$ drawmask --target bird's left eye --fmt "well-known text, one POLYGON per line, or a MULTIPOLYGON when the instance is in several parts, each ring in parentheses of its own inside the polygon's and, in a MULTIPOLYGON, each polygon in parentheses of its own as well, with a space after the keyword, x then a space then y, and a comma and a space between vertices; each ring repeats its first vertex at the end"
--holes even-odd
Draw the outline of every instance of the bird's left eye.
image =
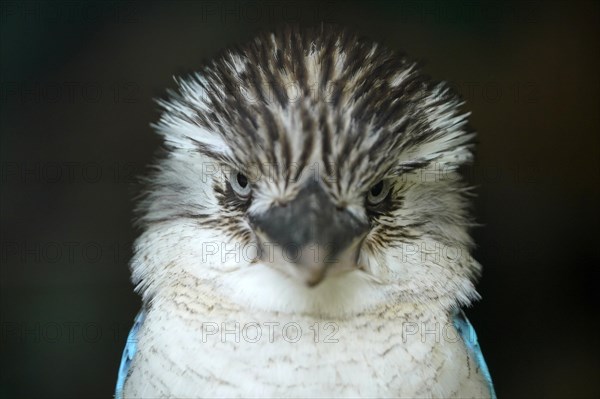
POLYGON ((382 180, 372 186, 367 195, 367 201, 369 205, 376 205, 382 202, 387 196, 389 192, 390 188, 390 184, 386 180, 382 180))
POLYGON ((230 181, 231 186, 238 196, 246 198, 250 196, 251 190, 251 186, 250 182, 246 176, 242 172, 236 171, 238 172, 233 172, 230 176, 229 183, 230 181))

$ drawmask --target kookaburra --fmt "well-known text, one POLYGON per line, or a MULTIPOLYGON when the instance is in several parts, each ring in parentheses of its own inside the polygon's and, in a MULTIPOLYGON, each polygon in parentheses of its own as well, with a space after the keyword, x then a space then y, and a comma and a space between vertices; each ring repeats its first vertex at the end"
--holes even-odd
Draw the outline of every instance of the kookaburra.
POLYGON ((468 189, 456 169, 471 159, 473 134, 467 127, 467 115, 460 110, 462 102, 445 84, 433 82, 403 55, 335 27, 322 26, 314 29, 291 27, 259 36, 245 45, 228 50, 194 74, 176 81, 178 87, 159 103, 164 111, 155 127, 164 140, 166 155, 156 163, 138 212, 142 233, 136 241, 131 265, 133 281, 144 302, 125 347, 115 396, 136 398, 265 397, 495 397, 493 387, 473 329, 459 309, 478 297, 473 284, 481 268, 471 255, 468 189))

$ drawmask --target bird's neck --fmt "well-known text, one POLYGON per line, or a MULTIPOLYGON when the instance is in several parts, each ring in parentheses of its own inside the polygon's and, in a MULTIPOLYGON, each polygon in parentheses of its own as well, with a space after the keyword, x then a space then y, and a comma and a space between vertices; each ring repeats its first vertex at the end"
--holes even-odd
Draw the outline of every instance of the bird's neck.
MULTIPOLYGON (((396 320, 400 319, 413 320, 420 314, 427 314, 428 318, 435 314, 445 318, 449 310, 437 302, 419 303, 401 300, 392 296, 382 296, 379 301, 367 297, 371 294, 368 286, 357 286, 354 293, 336 291, 339 295, 335 295, 336 283, 315 289, 301 287, 294 291, 285 293, 284 297, 267 297, 273 293, 282 291, 263 288, 263 292, 240 292, 234 293, 215 285, 214 281, 203 280, 190 276, 160 291, 152 302, 170 302, 185 307, 185 311, 191 315, 200 315, 221 314, 253 316, 269 319, 286 318, 302 318, 308 320, 348 320, 367 315, 376 314, 377 316, 396 320), (253 299, 250 295, 256 295, 253 299)), ((344 286, 342 290, 350 287, 344 286)))

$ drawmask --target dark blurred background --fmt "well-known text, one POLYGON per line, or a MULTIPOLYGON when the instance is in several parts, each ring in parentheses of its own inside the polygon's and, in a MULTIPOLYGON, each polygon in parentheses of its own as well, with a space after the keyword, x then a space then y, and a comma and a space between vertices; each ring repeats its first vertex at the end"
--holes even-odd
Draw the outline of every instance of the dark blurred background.
POLYGON ((215 2, 6 2, 1 2, 0 107, 1 148, 0 397, 108 398, 112 395, 123 342, 140 303, 129 281, 128 262, 135 233, 131 221, 136 178, 153 158, 160 142, 148 125, 159 117, 153 99, 173 85, 172 76, 191 72, 225 46, 249 40, 255 32, 289 22, 312 24, 324 21, 342 24, 418 59, 431 76, 449 81, 464 96, 479 138, 476 163, 466 171, 469 181, 478 187, 474 210, 481 227, 473 232, 478 246, 475 255, 485 268, 478 287, 483 299, 467 311, 476 327, 500 397, 599 397, 598 271, 599 139, 599 5, 595 2, 521 2, 517 3, 437 2, 215 2))

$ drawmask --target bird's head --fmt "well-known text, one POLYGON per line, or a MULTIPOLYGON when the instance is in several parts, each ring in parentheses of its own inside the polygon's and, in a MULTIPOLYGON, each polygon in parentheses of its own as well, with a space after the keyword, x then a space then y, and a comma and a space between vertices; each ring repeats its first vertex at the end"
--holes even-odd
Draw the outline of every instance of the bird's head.
POLYGON ((467 302, 476 295, 471 281, 480 268, 471 256, 466 191, 456 169, 471 158, 470 143, 473 135, 466 130, 466 115, 459 113, 460 101, 444 84, 433 83, 403 56, 346 32, 327 27, 310 30, 291 28, 258 37, 247 45, 226 52, 195 75, 177 81, 179 87, 160 103, 165 111, 156 127, 165 140, 167 153, 149 179, 149 191, 141 207, 142 236, 138 239, 132 267, 135 282, 147 297, 192 278, 240 304, 282 311, 314 311, 326 308, 340 313, 387 301, 434 303, 447 307, 467 302))

